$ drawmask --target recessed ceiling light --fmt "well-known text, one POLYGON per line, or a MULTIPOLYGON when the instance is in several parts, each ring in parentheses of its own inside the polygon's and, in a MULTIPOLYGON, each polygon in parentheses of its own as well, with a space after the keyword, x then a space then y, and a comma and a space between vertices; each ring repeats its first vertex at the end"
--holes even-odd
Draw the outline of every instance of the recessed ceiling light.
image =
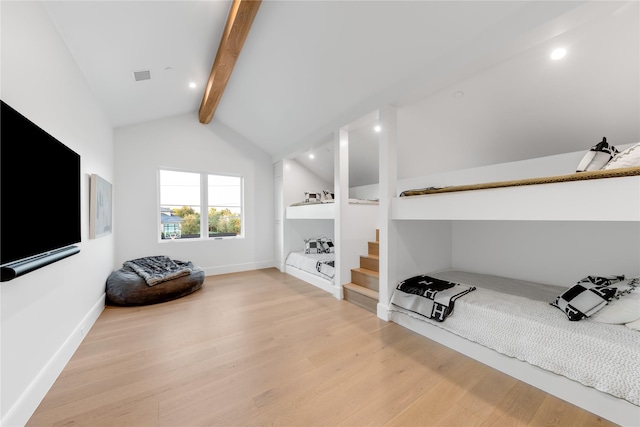
POLYGON ((196 84, 195 82, 191 82, 190 84, 189 82, 189 87, 193 89, 194 88, 196 88, 196 84))
POLYGON ((566 55, 567 52, 566 49, 562 48, 558 48, 554 50, 553 51, 550 56, 552 60, 558 60, 562 58, 566 55))
POLYGON ((464 96, 464 92, 459 90, 453 93, 453 97, 457 99, 462 99, 464 96))
POLYGON ((314 159, 315 157, 316 156, 312 153, 309 154, 309 159, 314 159))
POLYGON ((376 125, 374 128, 374 131, 377 132, 381 132, 381 127, 380 125, 376 125))

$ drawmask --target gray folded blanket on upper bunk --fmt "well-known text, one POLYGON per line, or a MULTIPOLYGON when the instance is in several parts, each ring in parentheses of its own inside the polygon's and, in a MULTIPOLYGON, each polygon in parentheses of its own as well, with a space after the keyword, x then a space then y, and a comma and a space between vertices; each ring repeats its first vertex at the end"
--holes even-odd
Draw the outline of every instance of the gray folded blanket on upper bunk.
POLYGON ((475 287, 447 281, 424 275, 419 275, 400 282, 392 296, 391 303, 425 317, 441 322, 445 320, 453 311, 454 307, 454 303, 456 299, 476 289, 475 287))
POLYGON ((190 274, 192 270, 187 266, 189 263, 171 259, 165 256, 151 256, 127 261, 122 265, 131 269, 145 280, 148 286, 152 286, 170 280, 190 274))

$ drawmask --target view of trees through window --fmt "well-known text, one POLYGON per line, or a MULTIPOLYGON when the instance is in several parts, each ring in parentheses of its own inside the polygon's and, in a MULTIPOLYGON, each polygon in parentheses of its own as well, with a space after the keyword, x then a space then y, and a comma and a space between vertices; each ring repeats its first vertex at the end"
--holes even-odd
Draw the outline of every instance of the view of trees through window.
POLYGON ((215 175, 203 173, 184 172, 164 170, 160 170, 160 210, 161 224, 160 235, 161 239, 180 239, 199 238, 203 236, 210 238, 218 238, 242 235, 242 178, 234 176, 215 175), (202 218, 201 212, 207 212, 206 218, 202 218), (206 191, 201 190, 206 187, 206 191))

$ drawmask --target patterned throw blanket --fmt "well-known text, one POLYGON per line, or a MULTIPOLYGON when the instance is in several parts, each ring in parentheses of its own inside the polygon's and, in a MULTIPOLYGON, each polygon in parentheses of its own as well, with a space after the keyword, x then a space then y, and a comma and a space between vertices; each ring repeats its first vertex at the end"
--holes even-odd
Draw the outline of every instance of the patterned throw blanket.
POLYGON ((316 270, 320 273, 330 278, 333 278, 335 273, 335 261, 333 260, 325 260, 321 261, 316 262, 316 270))
POLYGON ((424 275, 420 275, 404 280, 398 284, 394 293, 393 292, 391 303, 395 305, 425 317, 441 322, 443 321, 453 312, 455 300, 477 288, 443 280, 424 275))
POLYGON ((191 270, 187 265, 189 263, 171 259, 165 256, 152 256, 126 261, 123 265, 131 269, 145 280, 148 285, 151 286, 180 277, 191 274, 191 270))

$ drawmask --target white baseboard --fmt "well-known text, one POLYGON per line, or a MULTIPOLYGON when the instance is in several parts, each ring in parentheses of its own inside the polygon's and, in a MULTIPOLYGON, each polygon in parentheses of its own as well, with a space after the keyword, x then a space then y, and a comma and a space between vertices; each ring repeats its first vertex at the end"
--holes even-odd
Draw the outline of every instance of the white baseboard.
POLYGON ((263 261, 250 263, 227 265, 215 267, 201 267, 205 273, 205 276, 209 276, 232 273, 248 271, 267 268, 278 267, 277 261, 273 260, 263 261))
POLYGON ((388 321, 390 320, 389 313, 389 307, 379 302, 377 305, 377 317, 381 319, 381 320, 388 321))
POLYGON ((69 336, 62 345, 55 353, 21 395, 13 407, 9 409, 1 421, 0 425, 5 426, 24 426, 32 415, 73 355, 86 335, 105 308, 105 294, 103 294, 69 336))

